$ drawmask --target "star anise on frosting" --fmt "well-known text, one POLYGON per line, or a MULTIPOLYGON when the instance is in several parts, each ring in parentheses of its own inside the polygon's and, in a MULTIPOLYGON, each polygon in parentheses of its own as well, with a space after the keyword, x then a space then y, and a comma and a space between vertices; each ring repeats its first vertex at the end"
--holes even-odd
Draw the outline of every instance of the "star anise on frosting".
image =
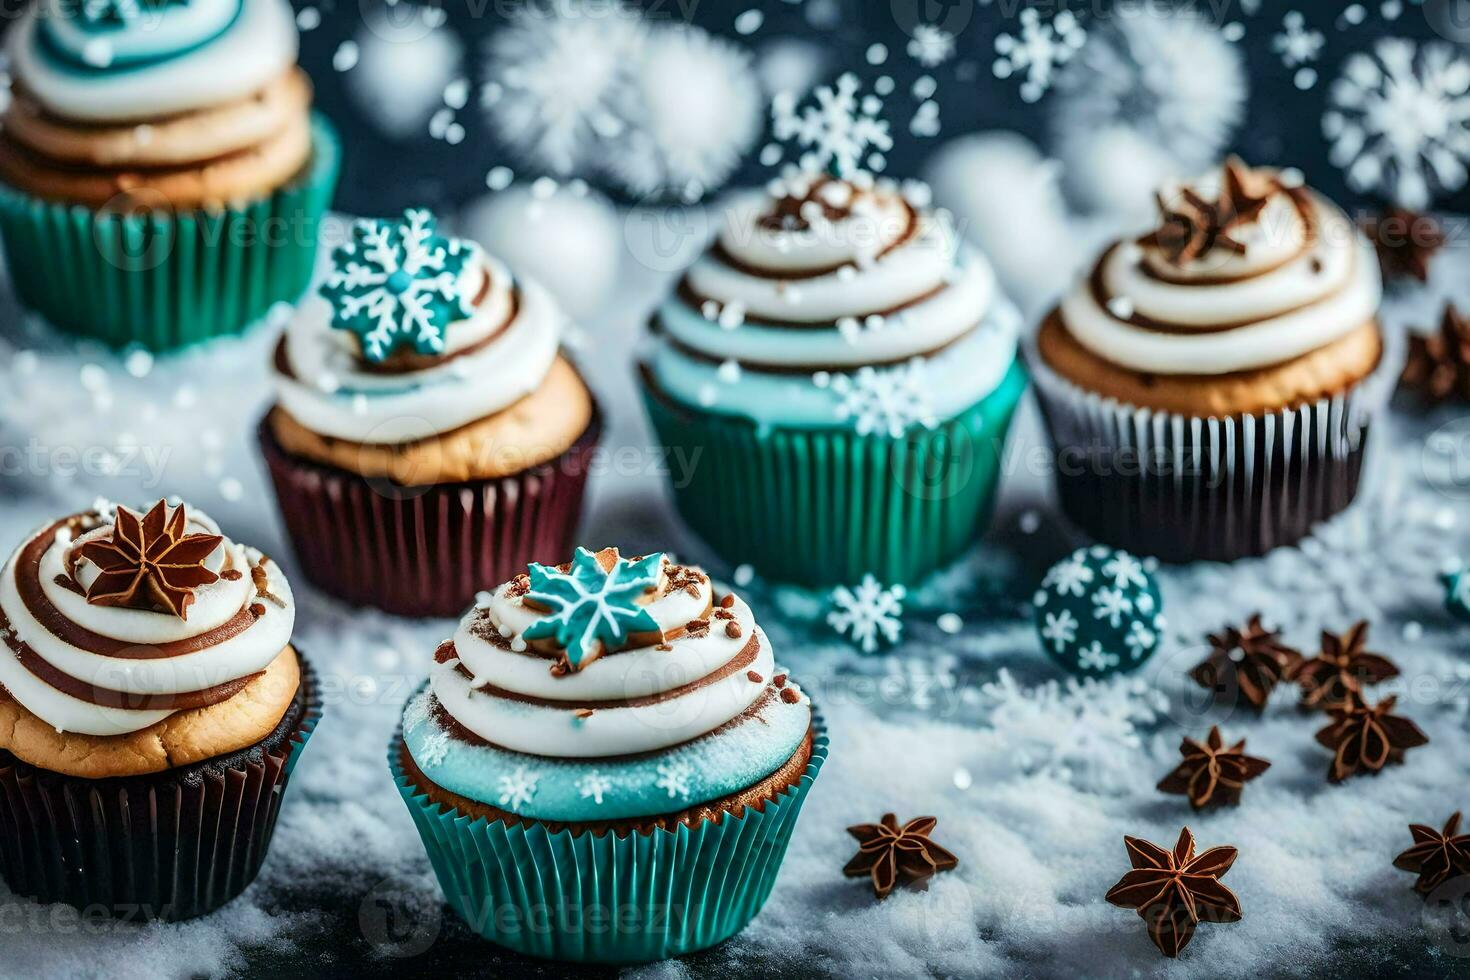
POLYGON ((1160 214, 1160 225, 1156 230, 1143 238, 1140 244, 1159 248, 1173 265, 1183 266, 1218 247, 1238 255, 1245 251, 1245 245, 1232 235, 1235 230, 1255 223, 1271 197, 1281 186, 1274 176, 1253 171, 1233 155, 1224 164, 1219 194, 1214 201, 1207 200, 1189 186, 1180 190, 1181 202, 1177 206, 1169 203, 1162 194, 1155 194, 1160 214))
POLYGON ((1470 317, 1463 316, 1453 303, 1448 303, 1443 311, 1439 332, 1426 335, 1411 331, 1408 357, 1401 378, 1402 385, 1418 392, 1427 401, 1440 402, 1455 398, 1470 400, 1470 317))
POLYGON ((1427 744, 1428 738, 1411 720, 1392 714, 1397 698, 1389 696, 1372 707, 1355 697, 1349 705, 1330 711, 1333 722, 1316 734, 1317 742, 1335 753, 1328 774, 1329 782, 1339 783, 1355 775, 1382 770, 1388 764, 1401 762, 1407 750, 1427 744))
POLYGON ((1164 793, 1187 795, 1196 810, 1211 805, 1235 805, 1239 803, 1244 783, 1261 775, 1271 765, 1267 760, 1245 755, 1245 739, 1227 747, 1218 727, 1212 727, 1205 742, 1185 738, 1180 748, 1183 759, 1177 768, 1159 782, 1158 789, 1164 793))
POLYGON ((846 831, 859 842, 859 851, 844 867, 843 872, 846 877, 870 877, 877 898, 884 899, 897 884, 918 884, 940 872, 951 870, 958 865, 957 857, 931 839, 930 835, 938 821, 933 817, 917 817, 900 826, 893 813, 886 813, 879 823, 850 826, 846 831))
POLYGON ((1299 652, 1281 643, 1279 631, 1268 630, 1263 626, 1260 614, 1255 614, 1244 627, 1229 627, 1222 632, 1207 637, 1213 652, 1190 673, 1200 686, 1222 693, 1234 690, 1237 701, 1243 701, 1259 712, 1263 710, 1273 690, 1282 680, 1290 678, 1304 659, 1299 652))
POLYGON ((1151 939, 1165 957, 1176 958, 1192 939, 1199 922, 1228 923, 1238 921, 1243 917, 1239 901, 1233 892, 1219 881, 1228 871, 1237 857, 1237 848, 1226 846, 1214 847, 1196 856, 1194 836, 1184 827, 1172 852, 1140 838, 1124 837, 1132 869, 1106 894, 1106 900, 1116 906, 1135 909, 1145 922, 1151 939))
POLYGON ((1433 255, 1445 245, 1447 239, 1439 222, 1432 216, 1393 206, 1375 218, 1366 218, 1360 223, 1364 232, 1374 245, 1384 278, 1390 280, 1412 277, 1421 282, 1427 282, 1429 262, 1433 255))
POLYGON ((1399 675, 1399 670, 1391 661, 1366 649, 1369 624, 1361 620, 1341 636, 1324 631, 1322 635, 1322 647, 1318 656, 1301 664, 1293 678, 1303 690, 1303 705, 1310 708, 1332 709, 1346 707, 1355 700, 1360 700, 1364 687, 1399 675))
POLYGON ((1418 874, 1415 890, 1426 897, 1451 878, 1470 877, 1470 834, 1458 834, 1461 813, 1456 812, 1446 822, 1441 831, 1426 825, 1411 825, 1409 829, 1414 842, 1412 846, 1397 856, 1393 863, 1396 868, 1418 874))
POLYGON ((79 550, 81 557, 95 565, 101 572, 87 589, 87 601, 97 605, 149 609, 169 613, 185 620, 197 588, 218 581, 218 575, 204 564, 224 538, 218 535, 186 533, 189 520, 183 503, 170 512, 162 499, 141 518, 126 507, 118 507, 111 535, 83 543, 79 550))

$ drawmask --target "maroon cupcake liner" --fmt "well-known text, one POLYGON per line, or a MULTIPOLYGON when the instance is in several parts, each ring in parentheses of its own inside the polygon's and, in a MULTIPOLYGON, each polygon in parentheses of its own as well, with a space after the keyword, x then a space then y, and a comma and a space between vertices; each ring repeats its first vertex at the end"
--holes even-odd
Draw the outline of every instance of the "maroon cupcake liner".
POLYGON ((0 875, 12 891, 45 903, 65 903, 87 915, 133 921, 179 921, 207 914, 235 898, 255 879, 267 852, 291 772, 323 712, 316 676, 303 656, 301 686, 277 728, 262 741, 246 749, 187 766, 145 776, 91 779, 68 776, 30 765, 0 749, 0 875))
POLYGON ((1394 345, 1389 346, 1378 369, 1360 383, 1332 397, 1278 411, 1226 417, 1199 417, 1139 408, 1082 389, 1050 369, 1033 347, 1029 352, 1040 404, 1056 450, 1057 489, 1063 511, 1077 527, 1099 541, 1169 562, 1228 561, 1261 555, 1304 539, 1316 525, 1347 509, 1359 491, 1373 418, 1383 408, 1397 373, 1394 345))
POLYGON ((405 487, 288 454, 275 437, 266 418, 257 431, 293 549, 305 577, 322 591, 348 602, 406 616, 457 617, 479 592, 508 580, 532 562, 554 563, 566 560, 574 544, 593 451, 602 432, 598 415, 574 445, 558 458, 507 477, 455 483, 405 487))

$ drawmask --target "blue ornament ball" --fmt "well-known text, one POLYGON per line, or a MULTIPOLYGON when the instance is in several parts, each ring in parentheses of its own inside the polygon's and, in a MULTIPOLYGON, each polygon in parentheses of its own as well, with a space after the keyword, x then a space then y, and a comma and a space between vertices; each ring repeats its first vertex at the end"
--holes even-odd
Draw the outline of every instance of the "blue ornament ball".
POLYGON ((1096 545, 1081 548, 1051 567, 1032 601, 1038 636, 1047 654, 1068 672, 1082 677, 1101 677, 1137 669, 1157 651, 1166 625, 1162 610, 1162 596, 1154 573, 1158 564, 1152 559, 1141 559, 1121 550, 1096 545))

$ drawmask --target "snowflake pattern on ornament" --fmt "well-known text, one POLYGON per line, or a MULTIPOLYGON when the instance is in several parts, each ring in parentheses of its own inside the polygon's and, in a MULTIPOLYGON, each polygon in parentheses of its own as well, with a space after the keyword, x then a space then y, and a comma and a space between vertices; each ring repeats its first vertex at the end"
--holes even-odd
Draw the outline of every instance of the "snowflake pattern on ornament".
POLYGON ((1064 609, 1057 613, 1046 613, 1041 633, 1044 640, 1049 641, 1058 652, 1064 651, 1067 645, 1075 641, 1079 624, 1077 620, 1069 611, 1064 609))
POLYGON ((443 354, 449 325, 473 314, 472 300, 461 287, 460 278, 476 247, 465 241, 437 236, 435 218, 427 210, 409 209, 401 222, 362 220, 354 224, 351 241, 335 250, 321 294, 334 306, 333 328, 349 330, 358 336, 366 359, 380 363, 400 347, 408 346, 421 355, 443 354))
POLYGON ((944 63, 954 56, 956 49, 956 42, 953 34, 933 24, 924 23, 915 26, 911 37, 906 46, 907 53, 921 65, 927 68, 936 67, 944 63))
POLYGON ((995 50, 999 56, 992 65, 995 78, 1006 79, 1021 73, 1025 76, 1020 88, 1021 99, 1029 103, 1038 101, 1049 89, 1057 69, 1069 61, 1085 42, 1086 33, 1073 13, 1063 10, 1049 22, 1043 22, 1036 10, 1027 8, 1019 14, 1020 27, 1019 36, 1003 33, 995 39, 995 50))
POLYGON ((692 790, 691 782, 695 772, 689 764, 681 762, 659 763, 657 770, 656 787, 665 790, 669 798, 687 799, 692 790))
POLYGON ((584 799, 591 799, 595 805, 603 805, 604 797, 612 788, 613 784, 611 779, 599 771, 594 769, 581 777, 576 781, 575 785, 580 797, 584 799))
POLYGON ((1380 192, 1402 207, 1420 211, 1429 207, 1437 193, 1457 191, 1466 184, 1470 150, 1470 64, 1447 42, 1417 43, 1400 37, 1379 40, 1371 53, 1356 53, 1347 58, 1329 93, 1329 107, 1322 119, 1323 134, 1330 141, 1329 160, 1344 171, 1348 185, 1357 192, 1380 192))
POLYGON ((899 439, 912 427, 917 425, 932 429, 939 424, 930 401, 923 359, 916 358, 907 364, 897 368, 881 369, 866 365, 853 374, 835 374, 819 372, 813 376, 813 384, 837 395, 836 415, 839 420, 851 422, 859 435, 884 434, 899 439))
POLYGON ((888 121, 881 117, 882 101, 876 94, 858 95, 861 86, 856 74, 844 73, 833 87, 818 87, 814 93, 815 104, 800 104, 791 93, 779 93, 772 103, 774 138, 783 143, 792 143, 803 150, 798 161, 802 170, 813 173, 825 171, 837 178, 849 177, 864 168, 880 172, 887 164, 882 154, 893 147, 888 121))
POLYGON ((1161 595, 1154 573, 1157 563, 1100 545, 1079 549, 1051 566, 1032 600, 1038 637, 1044 650, 1069 671, 1085 676, 1110 674, 1115 671, 1135 669, 1157 650, 1165 622, 1161 612, 1161 595))
POLYGON ((888 589, 871 574, 867 574, 857 587, 839 586, 830 593, 829 599, 835 608, 826 617, 827 622, 838 634, 846 637, 865 653, 875 653, 882 643, 892 644, 898 642, 902 632, 903 601, 907 590, 899 584, 888 589))
POLYGON ((530 802, 536 793, 538 783, 541 777, 539 772, 529 770, 522 766, 518 766, 510 773, 500 775, 497 780, 499 793, 498 800, 499 805, 513 810, 530 802))

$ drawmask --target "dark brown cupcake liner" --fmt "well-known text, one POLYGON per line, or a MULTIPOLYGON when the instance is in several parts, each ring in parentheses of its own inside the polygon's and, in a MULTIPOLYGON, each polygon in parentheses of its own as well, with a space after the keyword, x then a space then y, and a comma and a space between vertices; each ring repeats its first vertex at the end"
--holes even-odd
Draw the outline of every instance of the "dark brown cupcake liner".
POLYGON ((304 576, 322 591, 353 604, 372 606, 401 616, 459 616, 479 592, 508 580, 532 562, 563 562, 571 552, 581 514, 592 453, 602 432, 598 415, 574 445, 558 458, 507 477, 415 487, 403 487, 288 454, 264 420, 257 431, 291 543, 304 576))
POLYGON ((1056 450, 1056 480, 1062 510, 1077 527, 1101 542, 1170 562, 1202 560, 1230 561, 1259 555, 1301 541, 1317 525, 1349 507, 1359 490, 1373 417, 1385 404, 1397 368, 1390 350, 1372 376, 1333 397, 1272 412, 1216 418, 1142 409, 1080 388, 1047 366, 1032 344, 1029 355, 1039 401, 1056 450))
POLYGON ((45 903, 63 903, 81 910, 84 915, 135 921, 177 921, 205 915, 235 898, 254 880, 266 856, 290 774, 323 712, 316 675, 302 656, 302 684, 278 727, 261 742, 242 750, 191 765, 144 776, 92 779, 68 776, 33 766, 0 749, 0 875, 12 891, 45 903))

